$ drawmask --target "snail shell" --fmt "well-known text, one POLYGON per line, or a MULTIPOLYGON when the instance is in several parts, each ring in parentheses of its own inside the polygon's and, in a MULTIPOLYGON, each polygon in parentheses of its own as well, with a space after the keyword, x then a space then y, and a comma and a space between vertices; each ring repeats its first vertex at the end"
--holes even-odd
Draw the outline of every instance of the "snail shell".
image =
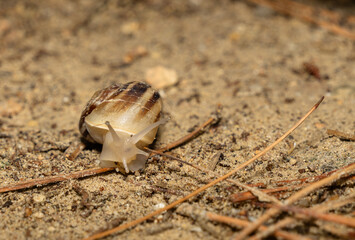
POLYGON ((160 120, 160 115, 162 106, 162 102, 159 93, 153 89, 148 84, 141 82, 131 82, 123 85, 115 84, 96 92, 88 102, 81 116, 79 123, 79 128, 82 135, 87 141, 103 144, 102 151, 100 157, 100 166, 105 167, 115 167, 124 168, 126 172, 133 171, 143 168, 147 159, 149 154, 141 149, 153 142, 159 125, 164 123, 166 120, 160 120))

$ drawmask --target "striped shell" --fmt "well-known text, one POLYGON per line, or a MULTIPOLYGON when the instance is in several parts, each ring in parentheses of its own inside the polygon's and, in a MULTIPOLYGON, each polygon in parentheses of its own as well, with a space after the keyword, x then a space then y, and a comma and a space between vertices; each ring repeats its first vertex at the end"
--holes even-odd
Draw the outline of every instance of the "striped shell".
MULTIPOLYGON (((79 128, 82 135, 85 139, 91 142, 103 143, 103 134, 109 130, 105 124, 106 120, 110 122, 115 131, 125 132, 131 135, 133 135, 141 131, 147 126, 159 120, 162 106, 162 102, 159 93, 153 89, 148 84, 141 82, 130 82, 123 85, 115 84, 96 92, 89 101, 81 115, 79 123, 79 128), (94 133, 96 131, 99 133, 94 133)), ((150 132, 141 140, 145 146, 151 144, 156 136, 157 128, 150 132)))
POLYGON ((153 142, 159 125, 164 123, 166 120, 160 120, 160 114, 162 106, 162 102, 159 93, 150 87, 148 84, 140 82, 131 82, 123 85, 115 84, 96 92, 89 101, 82 113, 79 123, 79 128, 82 135, 87 141, 103 144, 102 151, 100 157, 100 166, 105 167, 117 167, 126 171, 135 171, 144 167, 149 154, 142 149, 153 142))

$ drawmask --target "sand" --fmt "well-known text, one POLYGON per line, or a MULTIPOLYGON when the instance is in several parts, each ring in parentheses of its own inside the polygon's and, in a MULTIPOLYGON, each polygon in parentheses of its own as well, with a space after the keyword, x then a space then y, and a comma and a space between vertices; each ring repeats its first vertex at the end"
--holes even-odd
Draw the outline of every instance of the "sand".
MULTIPOLYGON (((160 89, 164 105, 163 116, 170 119, 160 130, 152 148, 158 148, 185 135, 218 111, 221 118, 218 123, 193 140, 173 150, 172 154, 186 161, 208 168, 215 162, 214 172, 221 176, 256 154, 279 137, 316 103, 324 95, 325 100, 309 119, 289 137, 266 155, 238 173, 234 178, 245 183, 265 183, 268 189, 276 187, 276 181, 314 176, 354 163, 355 143, 327 135, 327 128, 354 135, 355 71, 355 56, 354 41, 332 34, 321 28, 242 1, 178 1, 171 3, 159 1, 4 1, 0 4, 0 187, 24 180, 68 173, 95 167, 101 150, 101 145, 89 145, 71 162, 65 152, 68 147, 81 141, 78 125, 81 111, 94 92, 111 84, 145 80, 147 70, 161 66, 175 71, 178 80, 176 84, 160 89), (311 74, 305 70, 304 62, 319 67, 319 76, 311 74), (145 54, 130 58, 138 48, 147 50, 145 54), (296 146, 292 153, 288 154, 292 146, 296 146)), ((145 169, 127 175, 115 172, 0 194, 0 239, 79 239, 138 218, 185 195, 214 178, 185 165, 157 156, 149 159, 145 169)), ((243 190, 223 181, 183 205, 122 233, 110 236, 106 239, 230 239, 239 228, 195 218, 187 213, 191 206, 197 211, 207 211, 253 221, 266 210, 254 201, 231 203, 230 196, 243 190)), ((316 191, 298 202, 298 206, 307 207, 354 192, 354 182, 346 182, 316 191)), ((321 239, 337 239, 318 221, 300 221, 297 228, 291 226, 290 231, 321 239)), ((345 14, 355 7, 344 0, 335 10, 345 14)), ((355 204, 337 209, 334 213, 352 216, 355 204)), ((312 2, 315 7, 322 3, 312 2)), ((330 226, 340 228, 335 223, 330 226)))

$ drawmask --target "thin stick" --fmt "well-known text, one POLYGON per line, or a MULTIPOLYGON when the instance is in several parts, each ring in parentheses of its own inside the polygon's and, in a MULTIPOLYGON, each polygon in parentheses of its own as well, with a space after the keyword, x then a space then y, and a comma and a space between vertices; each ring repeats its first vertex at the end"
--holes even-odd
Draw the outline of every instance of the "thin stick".
POLYGON ((60 174, 55 176, 51 176, 43 178, 39 178, 35 179, 27 180, 15 183, 15 184, 3 187, 0 188, 0 193, 1 193, 22 189, 29 188, 35 186, 43 185, 51 183, 59 182, 64 181, 71 179, 81 178, 94 175, 101 173, 111 171, 115 169, 113 168, 103 168, 95 167, 97 168, 93 168, 85 170, 75 172, 67 174, 60 174))
MULTIPOLYGON (((350 165, 346 165, 348 166, 341 167, 341 168, 330 171, 316 176, 307 177, 298 179, 284 180, 274 182, 274 184, 278 185, 279 186, 283 186, 283 185, 295 182, 304 183, 308 183, 316 181, 324 178, 328 176, 329 176, 335 172, 341 170, 339 169, 344 169, 350 165)), ((250 184, 251 186, 262 187, 266 187, 266 184, 262 183, 253 183, 255 184, 250 184)), ((353 179, 352 177, 351 179, 353 179)))
MULTIPOLYGON (((74 172, 67 174, 61 174, 54 176, 50 176, 42 178, 32 179, 19 182, 12 184, 8 186, 0 187, 0 193, 29 188, 35 186, 42 185, 69 180, 70 179, 76 179, 88 176, 96 175, 102 173, 112 171, 116 168, 101 168, 98 167, 85 170, 74 172)), ((177 146, 183 143, 182 140, 188 141, 195 136, 204 128, 210 124, 215 118, 210 118, 193 132, 180 139, 179 140, 169 144, 165 147, 161 149, 167 150, 177 146)), ((76 148, 73 153, 70 154, 68 158, 73 161, 80 152, 84 146, 81 142, 76 148)))
MULTIPOLYGON (((344 176, 348 175, 355 171, 355 163, 353 163, 346 168, 338 171, 334 173, 334 174, 326 178, 312 184, 297 192, 286 200, 285 199, 284 204, 288 205, 293 203, 295 202, 302 197, 319 188, 332 183, 333 182, 339 179, 344 176)), ((278 209, 274 208, 270 209, 263 215, 257 220, 251 224, 240 233, 235 239, 236 240, 240 240, 245 238, 251 233, 254 231, 261 225, 270 218, 275 215, 279 213, 281 211, 278 209)))
POLYGON ((84 143, 79 143, 76 148, 68 157, 68 159, 72 161, 76 159, 76 158, 80 153, 86 146, 84 143))
POLYGON ((322 97, 297 123, 282 136, 269 146, 255 156, 228 173, 224 175, 205 185, 184 197, 170 204, 163 208, 157 210, 143 217, 127 223, 114 228, 109 230, 98 233, 86 238, 88 240, 98 239, 126 229, 134 226, 145 221, 150 218, 160 214, 163 212, 168 210, 193 197, 207 189, 212 186, 224 180, 233 175, 241 169, 245 167, 257 159, 265 154, 279 143, 284 139, 300 125, 304 122, 304 121, 319 105, 323 101, 324 97, 322 97))
POLYGON ((345 225, 355 228, 355 218, 348 217, 335 214, 328 213, 322 213, 318 211, 309 209, 292 206, 285 206, 276 205, 272 206, 286 212, 292 212, 319 219, 327 221, 334 222, 345 225))
MULTIPOLYGON (((319 212, 324 212, 329 210, 338 208, 347 204, 353 203, 355 195, 355 193, 353 193, 348 196, 344 197, 343 197, 339 199, 331 201, 328 201, 312 207, 309 209, 316 210, 319 212)), ((295 222, 297 220, 294 218, 288 217, 284 219, 275 224, 271 225, 269 225, 267 230, 259 233, 255 236, 251 238, 250 239, 250 240, 254 240, 263 239, 265 238, 279 229, 280 229, 295 222)))
MULTIPOLYGON (((336 171, 340 170, 338 169, 333 171, 322 174, 317 176, 300 179, 291 180, 287 180, 291 182, 294 181, 306 182, 304 181, 309 180, 314 180, 314 181, 307 183, 300 184, 289 186, 284 186, 276 188, 268 189, 261 189, 260 191, 265 192, 263 193, 281 194, 281 192, 293 191, 310 184, 313 182, 317 181, 326 177, 330 175, 336 171)), ((240 202, 242 201, 251 200, 257 198, 249 191, 245 192, 237 193, 230 195, 230 200, 234 203, 240 202)), ((351 180, 351 181, 355 180, 355 176, 349 176, 347 180, 351 180)), ((277 181, 276 184, 278 183, 277 181)))
MULTIPOLYGON (((262 191, 254 187, 249 186, 236 180, 232 179, 226 179, 226 181, 231 183, 242 188, 249 190, 255 197, 259 198, 260 201, 264 201, 271 202, 278 204, 283 204, 277 198, 268 195, 262 191)), ((180 159, 171 155, 154 150, 148 149, 150 152, 167 157, 182 163, 186 164, 199 170, 203 172, 208 173, 216 177, 220 177, 219 175, 212 171, 198 166, 187 162, 180 159)))
POLYGON ((199 127, 189 134, 181 138, 174 142, 169 144, 164 147, 157 150, 158 151, 164 151, 162 152, 169 150, 178 146, 192 139, 193 138, 198 134, 206 127, 212 123, 214 120, 215 122, 215 118, 211 117, 206 122, 199 126, 199 127))
POLYGON ((355 192, 353 192, 347 196, 345 196, 335 200, 330 200, 317 205, 311 208, 312 209, 314 209, 320 212, 324 212, 329 210, 338 208, 350 203, 354 203, 355 196, 355 192))
POLYGON ((292 182, 296 182, 299 181, 300 183, 304 183, 313 182, 317 180, 320 180, 325 178, 342 169, 344 169, 351 165, 350 163, 349 165, 342 167, 338 169, 327 172, 317 176, 303 178, 299 179, 285 180, 274 182, 277 184, 287 184, 292 182))
POLYGON ((330 135, 335 136, 341 139, 351 141, 355 141, 355 135, 353 135, 341 132, 337 130, 327 129, 327 134, 330 135))
MULTIPOLYGON (((284 219, 279 221, 273 225, 267 227, 267 229, 263 230, 264 231, 258 233, 257 235, 250 238, 247 240, 257 240, 262 239, 265 237, 263 236, 268 236, 275 232, 275 235, 279 228, 280 229, 289 225, 294 222, 295 222, 295 218, 289 217, 288 217, 284 219)), ((260 225, 263 226, 265 225, 260 225)))
MULTIPOLYGON (((207 212, 206 215, 208 219, 213 221, 220 222, 235 226, 240 226, 245 227, 249 225, 250 223, 248 221, 230 217, 224 216, 209 212, 207 212)), ((290 240, 301 240, 299 239, 307 240, 311 240, 311 238, 305 237, 294 233, 290 233, 285 231, 280 230, 276 230, 278 231, 275 231, 275 236, 290 240)), ((267 230, 267 226, 261 226, 260 230, 267 230)))
MULTIPOLYGON (((252 200, 256 198, 250 191, 245 192, 237 193, 233 194, 229 197, 230 201, 234 203, 241 202, 248 200, 252 200)), ((285 192, 288 191, 294 190, 298 188, 300 188, 304 186, 304 184, 300 184, 302 185, 288 186, 270 189, 260 189, 263 193, 270 194, 281 194, 281 192, 287 193, 285 192)))

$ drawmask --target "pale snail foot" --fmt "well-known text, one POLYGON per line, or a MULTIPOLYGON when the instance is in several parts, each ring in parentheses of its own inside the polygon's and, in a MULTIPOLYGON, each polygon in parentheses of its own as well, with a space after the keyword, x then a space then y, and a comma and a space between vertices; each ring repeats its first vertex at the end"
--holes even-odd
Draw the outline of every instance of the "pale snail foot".
POLYGON ((153 129, 158 127, 158 126, 167 122, 167 119, 162 119, 150 125, 138 133, 132 136, 128 135, 129 134, 118 133, 114 130, 109 122, 104 123, 108 126, 109 131, 106 134, 104 139, 102 151, 100 157, 100 167, 108 167, 123 168, 127 174, 130 171, 136 171, 140 169, 144 168, 146 162, 150 154, 138 148, 136 145, 143 137, 153 129))

